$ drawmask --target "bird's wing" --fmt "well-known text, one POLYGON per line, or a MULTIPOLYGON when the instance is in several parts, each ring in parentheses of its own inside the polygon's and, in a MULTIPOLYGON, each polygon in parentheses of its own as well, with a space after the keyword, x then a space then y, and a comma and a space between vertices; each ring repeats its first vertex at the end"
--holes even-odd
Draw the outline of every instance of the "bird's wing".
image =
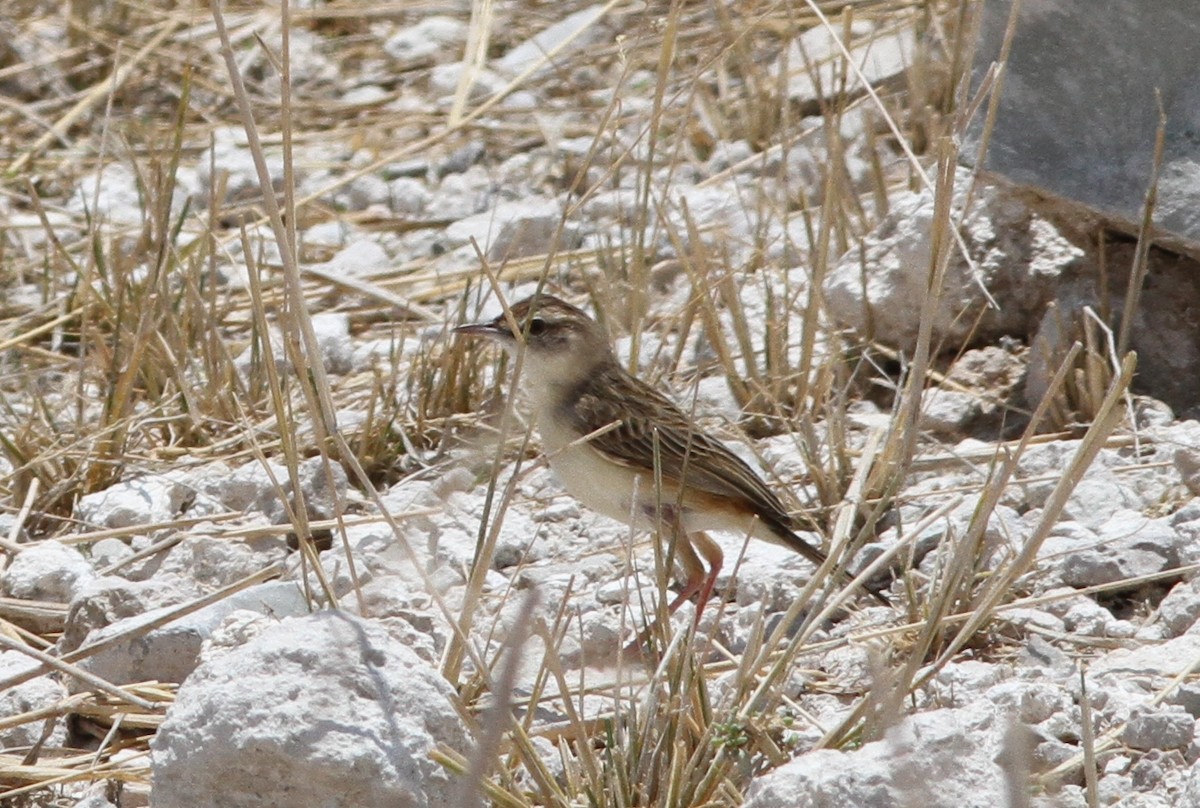
POLYGON ((763 519, 790 530, 793 523, 780 500, 751 468, 725 446, 696 428, 685 414, 668 399, 649 386, 618 368, 606 373, 604 379, 592 379, 582 388, 570 413, 578 430, 586 434, 610 427, 590 440, 589 445, 614 461, 653 474, 655 456, 660 459, 660 473, 664 483, 739 501, 763 519))
POLYGON ((818 565, 825 561, 825 555, 795 534, 796 524, 779 499, 750 467, 725 446, 696 428, 691 421, 675 404, 652 388, 615 366, 586 381, 571 398, 574 403, 563 415, 572 419, 577 430, 584 434, 598 433, 589 440, 589 445, 614 462, 654 475, 654 459, 659 458, 659 473, 665 485, 726 498, 750 511, 782 542, 818 565))

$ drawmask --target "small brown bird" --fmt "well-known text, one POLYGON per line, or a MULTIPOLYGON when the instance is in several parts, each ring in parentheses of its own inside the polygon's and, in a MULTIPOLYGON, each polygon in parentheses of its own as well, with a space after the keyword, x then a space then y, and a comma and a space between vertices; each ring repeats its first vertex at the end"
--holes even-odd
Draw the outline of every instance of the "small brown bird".
POLYGON ((669 607, 672 612, 693 595, 698 595, 697 619, 710 596, 724 559, 720 546, 704 532, 712 529, 769 540, 794 550, 819 566, 826 556, 796 535, 797 524, 779 499, 744 461, 707 433, 663 395, 622 368, 600 326, 583 311, 555 297, 543 293, 511 305, 512 320, 504 313, 489 322, 460 326, 455 333, 492 339, 514 354, 524 338, 526 349, 519 381, 534 410, 545 453, 566 490, 590 508, 613 519, 675 539, 675 552, 686 576, 685 586, 669 607))

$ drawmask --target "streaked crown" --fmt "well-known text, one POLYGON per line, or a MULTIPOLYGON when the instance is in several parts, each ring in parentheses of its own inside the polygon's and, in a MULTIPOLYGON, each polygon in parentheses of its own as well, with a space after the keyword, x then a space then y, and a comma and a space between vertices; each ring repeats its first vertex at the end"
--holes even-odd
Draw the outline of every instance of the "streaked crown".
POLYGON ((512 320, 504 312, 489 322, 463 326, 456 329, 456 333, 493 339, 508 347, 515 347, 523 338, 530 350, 536 353, 573 354, 577 352, 601 350, 605 356, 611 353, 606 337, 599 325, 582 310, 554 296, 543 294, 524 299, 510 306, 512 320))

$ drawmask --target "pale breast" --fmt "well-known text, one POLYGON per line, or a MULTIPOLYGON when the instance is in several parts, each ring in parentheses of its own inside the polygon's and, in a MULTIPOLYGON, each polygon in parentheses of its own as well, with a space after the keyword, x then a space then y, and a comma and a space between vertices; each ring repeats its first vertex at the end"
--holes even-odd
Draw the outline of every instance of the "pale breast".
POLYGON ((631 515, 637 512, 632 503, 635 491, 640 492, 646 483, 644 476, 626 467, 606 459, 588 444, 571 444, 580 437, 556 422, 554 417, 541 417, 539 421, 539 430, 549 463, 565 489, 589 508, 601 514, 628 524, 631 520, 631 515))

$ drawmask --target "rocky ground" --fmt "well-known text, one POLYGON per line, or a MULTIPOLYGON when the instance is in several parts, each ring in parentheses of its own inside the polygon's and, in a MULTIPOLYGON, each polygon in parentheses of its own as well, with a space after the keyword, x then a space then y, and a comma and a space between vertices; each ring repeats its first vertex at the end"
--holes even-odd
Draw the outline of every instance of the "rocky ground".
POLYGON ((486 8, 303 4, 288 20, 291 96, 280 93, 281 12, 240 4, 222 11, 239 91, 207 8, 97 5, 69 26, 60 8, 33 2, 3 13, 4 158, 0 453, 0 782, 4 804, 86 806, 660 805, 665 806, 1200 806, 1200 577, 1200 405, 1185 357, 1197 273, 1190 259, 1153 251, 1130 335, 1118 328, 1135 247, 1033 194, 958 168, 957 7, 867 3, 823 26, 817 8, 496 3, 486 8), (500 357, 457 341, 448 332, 544 286, 597 313, 624 359, 732 445, 811 523, 804 537, 852 572, 885 585, 889 607, 784 549, 726 534, 718 603, 663 617, 670 568, 653 539, 589 512, 564 493, 545 465, 500 357), (276 215, 261 192, 264 174, 284 210, 276 215), (831 33, 848 37, 852 70, 831 33))

